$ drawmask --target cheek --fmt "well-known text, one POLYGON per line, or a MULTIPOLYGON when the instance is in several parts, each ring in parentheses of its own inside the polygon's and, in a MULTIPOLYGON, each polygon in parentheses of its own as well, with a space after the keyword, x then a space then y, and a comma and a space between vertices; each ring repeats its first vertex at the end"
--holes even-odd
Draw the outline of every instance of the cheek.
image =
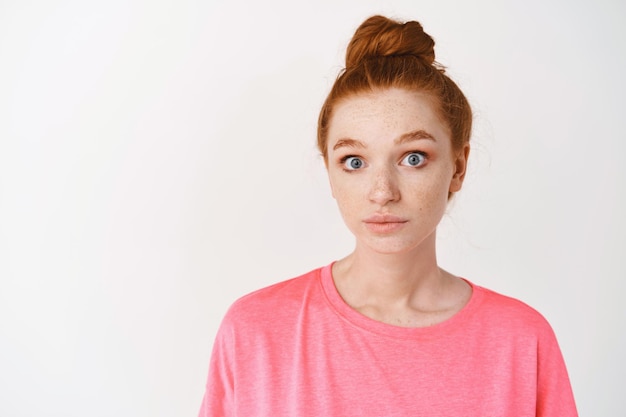
POLYGON ((360 206, 362 208, 362 195, 357 184, 353 184, 349 181, 338 181, 330 175, 329 179, 332 195, 336 202, 341 213, 346 219, 351 214, 356 212, 360 206))
POLYGON ((343 185, 339 185, 335 184, 332 188, 334 197, 339 207, 342 211, 351 209, 358 205, 358 199, 359 201, 358 193, 354 187, 343 185))
POLYGON ((411 187, 401 194, 406 198, 410 198, 418 208, 420 212, 436 214, 446 209, 448 200, 449 178, 445 175, 441 174, 429 179, 423 178, 413 183, 411 187))

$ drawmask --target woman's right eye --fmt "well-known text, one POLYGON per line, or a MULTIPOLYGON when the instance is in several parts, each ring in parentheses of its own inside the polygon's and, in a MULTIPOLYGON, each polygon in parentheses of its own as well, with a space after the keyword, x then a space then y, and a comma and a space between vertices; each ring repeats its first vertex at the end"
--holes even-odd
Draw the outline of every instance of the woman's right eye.
POLYGON ((363 167, 364 163, 362 159, 358 157, 352 156, 343 159, 343 164, 345 169, 350 170, 357 170, 363 167))

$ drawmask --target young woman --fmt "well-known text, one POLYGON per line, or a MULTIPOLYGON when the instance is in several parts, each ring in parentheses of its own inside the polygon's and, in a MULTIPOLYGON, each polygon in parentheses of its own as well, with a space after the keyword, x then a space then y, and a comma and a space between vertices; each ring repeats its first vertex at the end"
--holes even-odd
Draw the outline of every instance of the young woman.
POLYGON ((199 416, 339 416, 577 416, 564 362, 551 327, 540 314, 523 303, 479 287, 438 267, 435 248, 436 229, 450 197, 461 189, 467 165, 472 116, 470 107, 462 92, 435 61, 434 43, 417 22, 399 23, 377 15, 366 20, 357 30, 347 50, 346 67, 338 77, 320 113, 317 143, 326 163, 332 191, 344 219, 357 241, 353 252, 345 258, 301 276, 249 294, 235 302, 224 319, 214 345, 206 392, 199 416))

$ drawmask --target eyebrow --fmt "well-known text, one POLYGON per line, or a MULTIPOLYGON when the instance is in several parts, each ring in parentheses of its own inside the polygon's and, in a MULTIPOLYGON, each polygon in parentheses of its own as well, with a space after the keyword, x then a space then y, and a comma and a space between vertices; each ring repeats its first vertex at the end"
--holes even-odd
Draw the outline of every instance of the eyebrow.
POLYGON ((429 133, 423 130, 419 129, 411 132, 406 133, 402 135, 394 141, 397 144, 401 144, 413 141, 425 139, 435 141, 437 140, 429 133))
POLYGON ((345 139, 339 139, 333 147, 333 151, 343 147, 360 148, 366 148, 365 144, 357 140, 348 138, 343 138, 345 139))
MULTIPOLYGON (((393 141, 397 144, 402 144, 418 140, 429 140, 436 141, 436 139, 429 133, 421 129, 419 129, 414 131, 403 134, 393 141)), ((360 148, 366 148, 366 145, 360 141, 354 139, 346 138, 342 138, 344 139, 339 139, 333 147, 333 151, 343 147, 360 148)))

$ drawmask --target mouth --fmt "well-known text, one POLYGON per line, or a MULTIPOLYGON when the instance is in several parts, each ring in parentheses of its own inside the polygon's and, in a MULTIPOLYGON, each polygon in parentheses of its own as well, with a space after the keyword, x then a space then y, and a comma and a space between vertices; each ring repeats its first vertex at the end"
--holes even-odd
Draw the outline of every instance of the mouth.
POLYGON ((366 227, 371 231, 377 233, 390 233, 398 230, 402 228, 409 220, 400 217, 391 215, 386 215, 376 214, 367 218, 363 221, 366 227))

